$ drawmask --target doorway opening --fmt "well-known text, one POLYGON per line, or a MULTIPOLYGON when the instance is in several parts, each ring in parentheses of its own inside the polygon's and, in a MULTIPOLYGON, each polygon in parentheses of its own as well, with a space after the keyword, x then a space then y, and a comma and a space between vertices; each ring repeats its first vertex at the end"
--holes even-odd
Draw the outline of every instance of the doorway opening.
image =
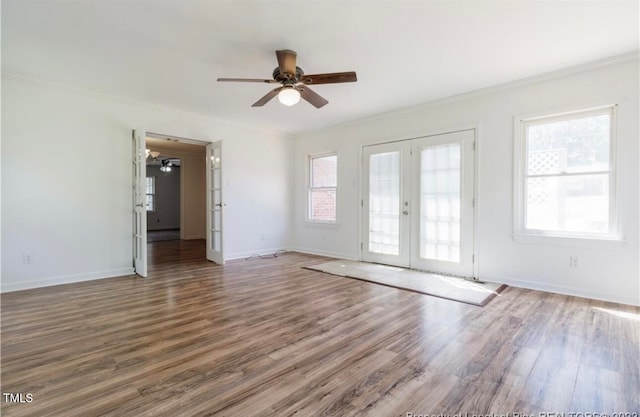
POLYGON ((133 261, 135 272, 142 277, 147 277, 147 256, 149 251, 155 252, 155 247, 173 239, 176 242, 201 240, 203 247, 208 240, 207 214, 208 210, 207 186, 208 176, 207 150, 211 143, 196 140, 135 130, 133 134, 134 194, 134 223, 133 261))
POLYGON ((164 201, 173 210, 163 219, 148 214, 147 219, 152 220, 154 224, 147 224, 147 230, 162 230, 179 229, 179 240, 206 239, 206 142, 147 132, 145 140, 145 147, 150 151, 147 160, 147 167, 151 167, 151 172, 159 173, 157 181, 169 186, 165 190, 165 196, 157 195, 159 204, 164 201), (152 155, 156 155, 155 162, 152 155))

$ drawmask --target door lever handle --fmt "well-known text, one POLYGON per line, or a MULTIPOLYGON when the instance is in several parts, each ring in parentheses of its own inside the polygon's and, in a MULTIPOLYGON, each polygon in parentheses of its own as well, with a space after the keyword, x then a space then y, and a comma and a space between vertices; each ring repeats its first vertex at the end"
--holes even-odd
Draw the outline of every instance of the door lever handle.
POLYGON ((141 204, 136 204, 136 207, 142 207, 145 205, 141 204))

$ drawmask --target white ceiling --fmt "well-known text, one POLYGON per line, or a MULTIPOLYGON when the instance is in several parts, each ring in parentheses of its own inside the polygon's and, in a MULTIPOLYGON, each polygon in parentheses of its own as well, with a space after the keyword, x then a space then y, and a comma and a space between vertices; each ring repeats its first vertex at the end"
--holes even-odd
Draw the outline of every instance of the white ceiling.
POLYGON ((572 1, 503 0, 431 1, 333 1, 291 0, 287 1, 123 0, 2 0, 2 73, 37 79, 198 113, 253 127, 288 132, 311 130, 638 50, 638 0, 572 1), (218 77, 270 78, 276 64, 275 49, 292 49, 298 51, 298 65, 307 73, 357 71, 358 83, 315 86, 314 90, 330 102, 320 110, 303 101, 290 109, 274 100, 260 109, 249 106, 274 87, 263 83, 216 83, 218 77))

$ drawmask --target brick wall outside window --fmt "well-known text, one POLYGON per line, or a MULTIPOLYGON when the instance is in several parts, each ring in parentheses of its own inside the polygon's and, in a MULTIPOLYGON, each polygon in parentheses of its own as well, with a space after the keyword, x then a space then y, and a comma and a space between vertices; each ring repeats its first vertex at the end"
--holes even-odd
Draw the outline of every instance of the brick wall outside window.
POLYGON ((310 173, 309 202, 309 219, 312 220, 332 222, 336 220, 337 175, 337 154, 314 157, 310 157, 310 173))

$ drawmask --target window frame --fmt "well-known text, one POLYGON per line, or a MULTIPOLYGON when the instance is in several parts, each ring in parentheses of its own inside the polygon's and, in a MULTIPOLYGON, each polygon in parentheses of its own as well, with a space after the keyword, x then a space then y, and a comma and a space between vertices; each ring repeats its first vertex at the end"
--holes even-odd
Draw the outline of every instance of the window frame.
POLYGON ((145 189, 146 199, 146 213, 152 213, 156 211, 156 196, 157 176, 147 176, 145 181, 146 191, 145 189), (153 193, 148 193, 148 184, 149 186, 148 180, 151 179, 152 189, 153 193), (152 207, 153 208, 149 209, 149 202, 152 201, 152 207), (149 196, 153 196, 150 201, 149 196))
POLYGON ((307 157, 307 200, 305 221, 310 223, 332 225, 338 224, 338 208, 339 166, 339 156, 337 151, 330 151, 326 152, 310 154, 307 157), (332 156, 336 156, 336 185, 333 187, 313 187, 313 160, 332 156), (315 190, 335 190, 335 217, 333 220, 319 219, 314 219, 312 216, 312 192, 315 190))
MULTIPOLYGON (((610 241, 622 241, 618 212, 617 175, 617 140, 616 136, 617 124, 617 104, 611 104, 594 107, 581 108, 562 112, 540 114, 515 117, 514 122, 514 196, 513 237, 518 243, 547 243, 551 242, 563 245, 572 245, 584 243, 588 246, 593 243, 597 246, 603 242, 610 241), (541 229, 530 229, 526 227, 527 191, 526 182, 528 177, 527 170, 528 155, 527 144, 527 128, 532 125, 544 124, 606 114, 610 115, 609 158, 609 231, 602 233, 562 231, 541 229)), ((559 178, 564 174, 558 174, 559 178)))

